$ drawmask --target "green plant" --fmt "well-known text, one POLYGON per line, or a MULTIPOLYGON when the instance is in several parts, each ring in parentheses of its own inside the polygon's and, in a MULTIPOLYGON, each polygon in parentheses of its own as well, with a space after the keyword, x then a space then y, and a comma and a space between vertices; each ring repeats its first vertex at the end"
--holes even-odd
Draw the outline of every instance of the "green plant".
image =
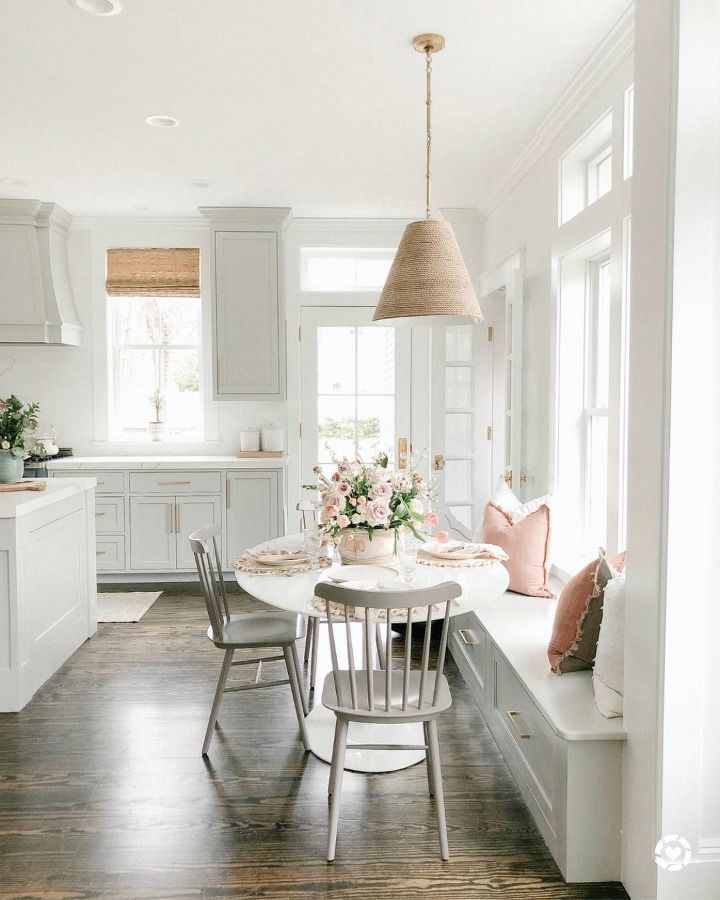
POLYGON ((37 427, 39 407, 37 403, 24 404, 13 394, 8 398, 0 401, 0 449, 12 451, 17 456, 25 456, 25 433, 34 431, 37 427))

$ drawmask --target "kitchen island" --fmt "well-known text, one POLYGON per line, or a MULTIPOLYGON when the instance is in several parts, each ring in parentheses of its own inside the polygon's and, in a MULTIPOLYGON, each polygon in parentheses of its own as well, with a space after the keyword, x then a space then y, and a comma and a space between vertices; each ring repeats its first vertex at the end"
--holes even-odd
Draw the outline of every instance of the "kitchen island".
POLYGON ((42 685, 84 641, 95 634, 97 627, 94 478, 48 479, 44 492, 19 491, 0 494, 0 712, 16 712, 23 708, 42 685))

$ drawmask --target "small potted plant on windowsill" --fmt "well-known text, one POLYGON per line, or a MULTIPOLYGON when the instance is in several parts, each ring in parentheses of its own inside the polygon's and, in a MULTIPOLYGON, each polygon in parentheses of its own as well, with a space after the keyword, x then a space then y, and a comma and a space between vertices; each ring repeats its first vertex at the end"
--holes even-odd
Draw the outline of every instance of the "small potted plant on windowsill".
POLYGON ((24 459, 27 454, 25 447, 25 432, 32 432, 37 428, 39 407, 37 403, 25 404, 12 394, 9 398, 0 401, 0 483, 7 484, 13 484, 18 482, 22 479, 24 468, 24 459))
POLYGON ((164 401, 163 396, 160 390, 156 390, 150 397, 150 401, 155 413, 155 418, 148 423, 148 431, 152 441, 161 441, 164 431, 164 423, 160 418, 162 410, 164 406, 164 401))

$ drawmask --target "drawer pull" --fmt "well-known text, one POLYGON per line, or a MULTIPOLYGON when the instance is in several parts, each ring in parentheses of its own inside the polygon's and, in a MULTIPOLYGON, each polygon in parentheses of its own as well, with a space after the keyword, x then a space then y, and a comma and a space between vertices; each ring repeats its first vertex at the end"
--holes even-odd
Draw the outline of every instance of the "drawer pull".
POLYGON ((97 486, 101 486, 105 484, 105 481, 103 480, 96 480, 96 484, 97 486))
POLYGON ((522 713, 518 711, 506 711, 506 714, 518 737, 522 739, 528 739, 532 737, 531 733, 523 730, 518 724, 517 717, 521 717, 522 713))
POLYGON ((96 512, 95 515, 97 517, 104 516, 107 514, 104 512, 96 512))
POLYGON ((467 629, 459 629, 458 633, 461 639, 466 646, 472 646, 479 645, 481 642, 477 635, 476 635, 474 631, 467 629))
POLYGON ((159 481, 158 484, 164 486, 188 485, 191 484, 191 480, 178 480, 176 481, 159 481))
POLYGON ((105 550, 96 550, 96 555, 104 555, 108 552, 105 550))

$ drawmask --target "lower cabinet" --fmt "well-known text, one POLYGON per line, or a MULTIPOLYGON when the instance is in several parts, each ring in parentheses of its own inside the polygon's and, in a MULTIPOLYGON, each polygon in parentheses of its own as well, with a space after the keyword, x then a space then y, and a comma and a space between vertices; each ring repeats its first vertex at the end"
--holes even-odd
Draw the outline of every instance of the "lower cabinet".
POLYGON ((226 562, 228 566, 248 548, 276 537, 283 533, 281 520, 282 500, 282 486, 278 470, 255 471, 228 472, 226 487, 226 562))
POLYGON ((130 569, 137 571, 156 571, 193 570, 195 566, 189 543, 189 535, 198 528, 210 524, 220 525, 223 517, 220 497, 205 497, 183 496, 172 497, 156 496, 138 497, 132 496, 130 500, 130 569))

